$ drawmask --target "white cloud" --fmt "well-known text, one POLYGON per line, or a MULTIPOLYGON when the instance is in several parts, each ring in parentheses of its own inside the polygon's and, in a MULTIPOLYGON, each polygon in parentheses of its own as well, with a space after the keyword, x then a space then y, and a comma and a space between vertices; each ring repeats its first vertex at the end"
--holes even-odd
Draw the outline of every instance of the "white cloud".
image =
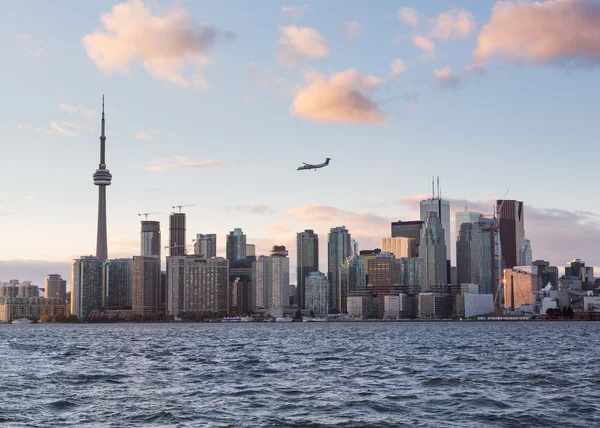
POLYGON ((194 169, 222 168, 226 166, 224 162, 212 160, 193 161, 183 156, 176 155, 168 158, 164 158, 158 157, 151 161, 146 169, 150 171, 160 172, 168 170, 185 168, 194 169))
POLYGON ((406 7, 402 7, 398 12, 398 17, 399 21, 405 24, 415 27, 419 24, 419 14, 414 8, 406 7))
POLYGON ((103 30, 87 34, 81 41, 88 55, 98 68, 107 74, 116 73, 128 74, 131 62, 139 61, 147 72, 155 78, 179 86, 188 86, 192 84, 201 88, 207 87, 204 80, 194 75, 190 78, 183 75, 184 70, 193 69, 197 73, 202 66, 209 62, 209 56, 219 36, 226 39, 234 37, 232 33, 221 33, 213 26, 196 24, 185 8, 179 4, 174 4, 166 8, 158 6, 152 9, 139 0, 131 0, 126 3, 121 3, 113 7, 112 11, 101 16, 103 30))
POLYGON ((475 21, 473 15, 468 11, 461 9, 452 9, 439 15, 433 19, 434 23, 434 27, 430 34, 430 37, 444 40, 453 39, 466 39, 472 34, 476 27, 475 21))
POLYGON ((310 6, 306 5, 301 6, 283 6, 281 10, 283 15, 288 19, 294 21, 300 19, 306 13, 310 12, 311 10, 310 6))
POLYGON ((353 41, 357 39, 363 32, 364 34, 364 27, 359 23, 355 21, 351 21, 344 24, 343 29, 344 29, 344 33, 349 40, 353 41))
POLYGON ((328 40, 319 33, 316 29, 308 27, 288 26, 279 26, 282 36, 279 41, 278 46, 278 56, 281 64, 287 66, 294 66, 304 59, 323 59, 331 56, 331 46, 328 40))
POLYGON ((459 82, 459 76, 455 75, 452 71, 451 67, 448 66, 441 69, 433 70, 438 83, 444 87, 448 87, 455 88, 459 82))
POLYGON ((26 196, 25 199, 29 201, 33 201, 34 199, 34 197, 30 196, 26 196))
POLYGON ((96 116, 96 111, 92 109, 88 109, 81 104, 77 105, 62 103, 59 106, 59 110, 65 112, 72 114, 76 113, 80 113, 86 117, 92 117, 96 116))
POLYGON ((402 74, 407 70, 407 68, 404 60, 400 59, 396 59, 389 65, 392 70, 390 77, 392 79, 393 79, 402 74))
POLYGON ((50 126, 51 130, 61 135, 72 137, 76 137, 80 135, 80 133, 79 132, 70 130, 60 126, 55 122, 54 121, 50 123, 50 126))
POLYGON ((133 138, 143 140, 152 141, 156 141, 160 139, 164 135, 169 138, 174 139, 179 138, 178 134, 174 132, 164 132, 158 129, 151 129, 147 130, 140 130, 133 134, 133 138))
POLYGON ((16 35, 16 39, 21 40, 30 40, 33 38, 27 33, 21 33, 16 35))
POLYGON ((413 44, 417 47, 428 53, 432 53, 436 51, 436 47, 433 41, 426 37, 421 35, 417 35, 413 37, 413 44))

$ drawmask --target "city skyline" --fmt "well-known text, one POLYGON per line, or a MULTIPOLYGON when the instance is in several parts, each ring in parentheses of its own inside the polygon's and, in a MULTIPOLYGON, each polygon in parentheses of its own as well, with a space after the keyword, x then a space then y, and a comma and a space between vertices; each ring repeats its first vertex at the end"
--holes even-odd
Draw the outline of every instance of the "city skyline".
MULTIPOLYGON (((89 177, 91 165, 97 163, 101 94, 107 94, 107 160, 118 181, 111 186, 108 207, 108 258, 130 257, 139 253, 139 213, 159 211, 148 220, 160 221, 165 234, 172 205, 201 203, 199 207, 187 208, 187 243, 198 233, 217 233, 217 255, 224 256, 225 234, 240 226, 259 255, 268 253, 273 244, 295 249, 296 232, 311 228, 319 235, 320 271, 326 271, 326 234, 331 227, 345 226, 363 249, 379 248, 391 221, 419 220, 418 202, 429 197, 430 176, 439 175, 450 204, 451 239, 448 246, 455 261, 455 212, 462 210, 466 199, 469 210, 491 215, 494 202, 510 189, 505 199, 524 201, 527 237, 531 240, 534 259, 544 259, 561 268, 574 257, 594 266, 600 265, 597 248, 599 203, 588 196, 586 183, 594 183, 592 158, 596 155, 593 104, 599 94, 592 84, 597 71, 574 62, 567 68, 555 64, 566 57, 597 63, 599 52, 568 52, 564 46, 546 58, 520 58, 522 65, 513 65, 510 51, 501 51, 505 59, 492 59, 483 76, 458 71, 471 63, 480 37, 492 37, 502 26, 493 2, 455 2, 456 10, 465 10, 475 25, 464 38, 434 36, 436 19, 451 10, 449 5, 406 1, 401 5, 382 3, 369 8, 368 17, 359 2, 348 2, 339 17, 325 19, 340 2, 323 5, 313 4, 295 22, 281 12, 285 3, 259 4, 249 14, 273 25, 254 33, 241 22, 249 16, 230 5, 187 4, 173 7, 195 25, 205 21, 219 29, 210 63, 201 70, 211 88, 180 87, 156 71, 125 63, 128 74, 110 73, 91 51, 89 41, 106 31, 99 16, 106 13, 116 19, 115 2, 73 5, 63 17, 46 4, 39 5, 40 13, 23 28, 24 5, 10 5, 7 26, 0 30, 0 43, 11 60, 0 75, 15 85, 6 89, 11 107, 0 123, 0 138, 12 142, 2 165, 7 177, 18 177, 0 191, 0 234, 9 244, 0 249, 2 279, 29 279, 41 286, 47 273, 59 273, 67 279, 73 259, 94 254, 98 206, 89 177), (388 117, 385 124, 333 124, 310 121, 304 111, 290 116, 290 108, 310 86, 305 80, 309 70, 327 76, 354 68, 363 76, 375 76, 387 81, 366 98, 388 117), (295 66, 282 65, 277 46, 293 26, 318 30, 331 46, 322 60, 305 58, 295 66), (315 172, 295 172, 298 162, 314 162, 328 155, 334 159, 327 169, 315 172), (413 44, 416 36, 428 37, 436 48, 436 58, 422 56, 423 50, 413 44), (220 190, 197 196, 196 183, 207 181, 220 190), (566 181, 553 167, 578 162, 566 181), (79 16, 76 26, 54 29, 72 14, 79 16), (343 33, 344 24, 357 22, 364 31, 343 33), (575 139, 579 151, 561 151, 563 143, 575 139), (370 53, 369 45, 382 44, 379 54, 370 53), (233 127, 224 110, 239 118, 233 127), (456 168, 456 162, 468 159, 468 168, 456 168), (268 150, 285 142, 286 151, 268 150), (411 15, 417 22, 414 28, 405 22, 411 15), (69 86, 56 84, 68 78, 69 86), (488 172, 490 162, 498 167, 488 172)), ((164 18, 169 13, 132 0, 124 4, 164 18)), ((546 2, 550 17, 556 13, 555 1, 546 2)), ((295 254, 290 255, 290 271, 295 272, 295 254)), ((143 22, 135 22, 134 29, 145 29, 143 22)), ((355 78, 352 72, 337 77, 355 78)))

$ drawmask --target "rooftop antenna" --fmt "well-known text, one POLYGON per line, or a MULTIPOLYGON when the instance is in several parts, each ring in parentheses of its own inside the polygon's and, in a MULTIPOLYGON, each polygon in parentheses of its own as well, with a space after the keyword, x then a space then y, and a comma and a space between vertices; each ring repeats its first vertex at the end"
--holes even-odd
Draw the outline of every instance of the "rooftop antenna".
POLYGON ((441 199, 440 185, 439 180, 439 176, 437 176, 437 181, 438 195, 438 199, 441 199))
POLYGON ((464 211, 467 211, 467 200, 466 193, 465 191, 464 207, 464 211))

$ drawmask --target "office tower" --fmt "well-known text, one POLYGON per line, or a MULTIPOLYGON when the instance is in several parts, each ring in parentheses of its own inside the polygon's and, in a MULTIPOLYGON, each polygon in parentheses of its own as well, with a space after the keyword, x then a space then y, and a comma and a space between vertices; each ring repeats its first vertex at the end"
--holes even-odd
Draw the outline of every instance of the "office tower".
POLYGON ((529 266, 525 267, 516 267, 509 269, 504 269, 503 273, 504 291, 504 307, 513 311, 519 309, 521 305, 528 305, 534 303, 534 291, 537 291, 537 271, 534 266, 529 266))
POLYGON ((198 256, 202 256, 207 259, 211 258, 216 257, 217 238, 216 234, 196 234, 196 240, 194 246, 194 253, 198 256))
POLYGON ((107 260, 104 264, 103 285, 102 297, 103 301, 102 305, 104 309, 119 310, 130 309, 132 306, 133 270, 133 260, 124 258, 120 259, 107 260))
POLYGON ((494 220, 481 217, 479 220, 473 223, 469 222, 463 222, 460 226, 458 232, 456 248, 457 264, 457 280, 458 284, 479 284, 482 294, 491 294, 497 285, 498 274, 496 269, 495 252, 495 245, 494 220))
POLYGON ((252 269, 253 259, 245 259, 230 264, 229 273, 229 283, 228 310, 230 314, 247 314, 255 309, 254 286, 252 280, 252 269))
MULTIPOLYGON (((450 202, 442 199, 438 196, 431 199, 423 200, 420 203, 420 215, 421 221, 425 222, 429 212, 435 212, 440 220, 444 236, 444 241, 448 246, 451 242, 450 231, 450 202)), ((448 251, 446 256, 448 261, 450 259, 450 251, 448 251)))
POLYGON ((246 235, 244 235, 241 228, 236 228, 226 236, 226 258, 231 262, 242 260, 246 258, 246 235))
POLYGON ((347 297, 339 287, 339 270, 343 265, 345 261, 352 253, 351 242, 351 236, 345 226, 330 228, 328 236, 328 277, 330 285, 330 303, 331 313, 342 312, 345 310, 347 297))
POLYGON ((255 244, 246 244, 246 258, 251 257, 256 257, 256 248, 255 244))
POLYGON ((565 277, 570 278, 578 278, 581 282, 583 290, 588 291, 593 289, 595 280, 594 275, 594 267, 585 267, 585 262, 580 259, 573 259, 565 268, 565 277))
POLYGON ((100 309, 102 305, 102 284, 104 259, 90 256, 84 256, 79 259, 75 259, 72 264, 71 281, 72 286, 71 299, 71 313, 77 316, 79 320, 84 320, 91 311, 100 309))
POLYGON ((132 309, 135 314, 144 317, 149 317, 165 314, 158 309, 164 306, 164 298, 161 289, 161 261, 159 256, 133 256, 133 263, 132 309))
POLYGON ((348 296, 353 292, 366 289, 366 275, 365 262, 361 256, 357 255, 352 255, 346 259, 345 263, 340 269, 340 273, 339 277, 341 282, 340 288, 344 290, 344 295, 348 296))
POLYGON ((389 294, 391 287, 395 285, 400 285, 401 277, 401 265, 392 253, 386 252, 382 252, 377 255, 375 259, 369 262, 367 273, 369 280, 369 285, 372 286, 376 294, 381 295, 389 294))
POLYGON ((422 230, 419 251, 419 257, 423 259, 425 272, 424 281, 422 285, 422 290, 426 290, 433 286, 447 284, 447 267, 448 265, 446 256, 445 233, 438 215, 435 211, 430 211, 426 217, 422 230))
POLYGON ((60 298, 64 302, 66 298, 66 280, 62 279, 61 275, 57 274, 48 274, 48 276, 45 280, 45 298, 56 297, 60 298))
POLYGON ((141 221, 141 256, 161 256, 161 241, 160 222, 156 221, 141 221))
POLYGON ((388 252, 394 254, 395 258, 410 257, 418 257, 418 248, 416 244, 416 239, 412 238, 400 237, 395 237, 393 238, 382 238, 382 252, 388 252))
POLYGON ((228 309, 227 301, 229 273, 229 261, 221 257, 216 257, 209 259, 193 255, 167 257, 168 287, 168 301, 167 306, 169 314, 175 317, 188 317, 205 316, 212 317, 218 314, 225 314, 228 309))
POLYGON ((481 213, 472 212, 467 210, 465 206, 465 210, 461 212, 456 212, 455 217, 455 224, 457 239, 458 240, 459 231, 462 224, 467 223, 475 223, 484 217, 481 213))
POLYGON ((271 281, 270 257, 266 256, 260 256, 253 262, 252 269, 252 282, 255 288, 255 308, 269 308, 272 304, 272 294, 270 289, 271 281))
POLYGON ((524 209, 523 202, 514 200, 497 200, 497 205, 500 209, 498 220, 499 220, 500 236, 502 256, 505 268, 509 269, 515 266, 521 266, 520 255, 521 240, 525 237, 524 222, 524 209))
POLYGON ((408 286, 422 286, 425 281, 425 269, 424 260, 421 258, 405 258, 398 258, 396 262, 400 265, 400 272, 401 272, 399 285, 408 286))
POLYGON ((98 168, 93 175, 94 185, 98 186, 99 192, 98 215, 97 237, 96 256, 97 258, 105 260, 108 258, 107 242, 107 229, 106 206, 106 186, 111 185, 112 176, 106 167, 105 156, 105 125, 104 102, 103 96, 102 109, 100 145, 100 163, 98 168))
POLYGON ((318 235, 312 230, 308 229, 303 232, 297 233, 296 245, 297 249, 297 304, 300 309, 305 309, 305 279, 309 276, 311 272, 319 272, 319 246, 318 235))
POLYGON ((272 308, 289 307, 290 296, 289 293, 290 289, 289 285, 289 263, 288 252, 285 246, 274 246, 270 252, 271 272, 272 308))
POLYGON ((520 246, 520 258, 519 256, 520 265, 525 266, 529 266, 533 263, 532 254, 531 241, 527 238, 522 238, 520 246))
POLYGON ((185 213, 178 212, 178 213, 172 212, 169 218, 169 229, 170 235, 169 252, 169 256, 177 256, 186 255, 186 217, 185 213))
POLYGON ((359 242, 354 239, 353 238, 351 243, 352 249, 352 254, 350 255, 354 255, 358 256, 359 254, 359 242))
POLYGON ((424 221, 399 221, 391 223, 391 237, 394 238, 399 237, 410 238, 415 239, 415 243, 418 249, 420 244, 421 230, 424 221))
MULTIPOLYGON (((375 248, 377 249, 369 250, 361 250, 360 253, 361 258, 364 260, 365 264, 365 272, 368 272, 368 268, 369 264, 370 261, 375 259, 377 255, 377 254, 381 253, 381 249, 375 248)), ((368 276, 368 274, 366 274, 366 284, 370 284, 368 276)))
POLYGON ((326 275, 320 272, 311 272, 307 278, 305 278, 305 309, 313 313, 317 316, 325 315, 329 314, 330 300, 330 286, 329 281, 326 275))

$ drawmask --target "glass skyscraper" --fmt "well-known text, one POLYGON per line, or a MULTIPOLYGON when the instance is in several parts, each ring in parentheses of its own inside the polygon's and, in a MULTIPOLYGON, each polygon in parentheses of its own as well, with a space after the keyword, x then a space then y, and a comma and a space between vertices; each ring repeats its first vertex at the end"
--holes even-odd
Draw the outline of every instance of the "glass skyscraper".
POLYGON ((447 275, 448 277, 445 237, 445 232, 436 211, 429 211, 425 219, 421 233, 419 252, 419 257, 423 259, 424 263, 424 281, 422 289, 427 290, 432 286, 448 284, 447 275))
POLYGON ((226 257, 230 262, 234 262, 240 260, 246 259, 246 252, 247 246, 246 239, 246 235, 244 235, 241 228, 236 228, 228 234, 226 238, 226 257))
POLYGON ((345 311, 347 295, 345 293, 346 291, 341 289, 341 282, 339 279, 340 269, 344 264, 346 260, 352 253, 352 242, 350 232, 343 226, 330 229, 328 236, 328 276, 330 287, 330 309, 329 313, 341 312, 345 311))
POLYGON ((296 242, 297 250, 297 303, 300 309, 305 309, 305 279, 313 272, 319 272, 319 244, 318 235, 312 230, 306 230, 297 234, 296 242))
POLYGON ((71 284, 72 284, 71 303, 71 313, 77 316, 81 320, 85 320, 88 315, 91 311, 100 309, 102 305, 102 295, 103 273, 104 259, 89 256, 85 256, 73 261, 72 267, 71 284))

